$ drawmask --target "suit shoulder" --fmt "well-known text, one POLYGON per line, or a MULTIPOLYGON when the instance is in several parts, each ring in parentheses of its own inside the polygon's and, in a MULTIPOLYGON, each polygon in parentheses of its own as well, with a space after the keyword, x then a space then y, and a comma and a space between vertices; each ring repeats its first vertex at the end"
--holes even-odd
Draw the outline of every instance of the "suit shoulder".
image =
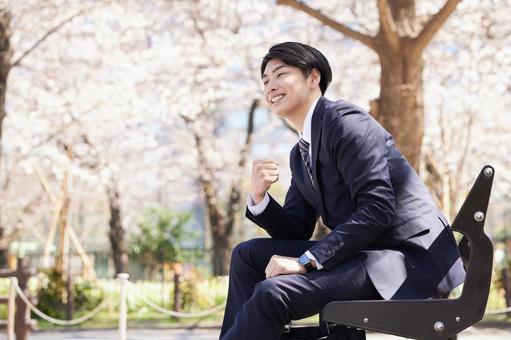
POLYGON ((355 114, 359 115, 363 115, 370 116, 365 110, 358 106, 354 104, 344 100, 331 101, 326 98, 324 105, 324 109, 323 118, 326 124, 330 125, 332 123, 338 121, 345 116, 355 114))
POLYGON ((325 107, 322 124, 324 129, 324 135, 335 139, 352 135, 365 135, 369 133, 378 133, 390 138, 390 135, 367 111, 356 105, 343 100, 339 100, 337 101, 328 101, 325 103, 325 107))

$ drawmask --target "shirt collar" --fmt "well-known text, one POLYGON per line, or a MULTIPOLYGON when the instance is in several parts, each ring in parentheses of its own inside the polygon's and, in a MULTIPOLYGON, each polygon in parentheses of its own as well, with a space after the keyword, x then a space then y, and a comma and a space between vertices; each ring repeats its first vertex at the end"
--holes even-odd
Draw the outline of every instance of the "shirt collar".
POLYGON ((318 101, 320 97, 318 97, 313 103, 309 109, 304 121, 303 132, 304 133, 299 133, 299 137, 303 139, 310 144, 311 142, 312 117, 316 106, 318 101))

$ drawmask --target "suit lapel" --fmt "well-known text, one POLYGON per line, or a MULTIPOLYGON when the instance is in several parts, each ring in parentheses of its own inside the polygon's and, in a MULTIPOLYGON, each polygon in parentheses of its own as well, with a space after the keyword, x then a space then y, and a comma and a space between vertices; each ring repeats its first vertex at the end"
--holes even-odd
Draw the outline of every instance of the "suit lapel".
POLYGON ((312 155, 312 168, 314 184, 315 192, 314 192, 317 196, 317 201, 319 202, 321 214, 324 215, 323 199, 320 186, 318 180, 318 160, 320 149, 321 140, 322 122, 324 110, 324 103, 325 99, 322 95, 318 101, 313 113, 311 127, 311 133, 312 155))
POLYGON ((318 183, 317 178, 317 162, 319 155, 320 142, 321 136, 322 124, 322 120, 324 104, 324 97, 321 97, 318 101, 312 116, 311 131, 312 156, 312 166, 314 182, 316 188, 318 183))

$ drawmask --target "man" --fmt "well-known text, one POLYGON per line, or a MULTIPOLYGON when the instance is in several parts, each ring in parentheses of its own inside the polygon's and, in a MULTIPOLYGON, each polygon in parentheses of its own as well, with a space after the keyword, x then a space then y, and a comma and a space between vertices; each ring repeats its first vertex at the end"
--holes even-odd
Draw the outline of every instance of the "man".
POLYGON ((391 135, 361 108, 342 100, 333 102, 323 96, 331 80, 331 70, 327 59, 314 47, 294 42, 287 42, 273 46, 263 60, 261 70, 265 100, 274 113, 290 121, 300 132, 300 139, 290 153, 291 184, 282 207, 266 191, 279 179, 278 163, 269 158, 253 161, 251 186, 246 216, 268 232, 272 238, 253 239, 239 244, 232 252, 227 304, 220 337, 224 340, 239 339, 278 339, 289 321, 317 314, 329 301, 361 299, 407 299, 436 297, 451 290, 463 282, 465 273, 450 228, 419 177, 397 149, 391 135), (320 241, 310 241, 318 215, 332 232, 320 241))

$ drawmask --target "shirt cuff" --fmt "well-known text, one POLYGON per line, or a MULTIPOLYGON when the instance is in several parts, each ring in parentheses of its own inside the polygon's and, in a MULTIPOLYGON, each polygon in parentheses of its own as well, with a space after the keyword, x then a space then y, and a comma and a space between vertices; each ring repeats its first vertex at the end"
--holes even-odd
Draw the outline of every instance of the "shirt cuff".
POLYGON ((324 268, 316 259, 312 253, 309 253, 311 252, 307 250, 305 253, 306 256, 310 259, 314 261, 315 261, 315 263, 318 271, 319 270, 320 270, 324 268))
POLYGON ((265 195, 261 202, 257 204, 254 203, 250 194, 248 195, 247 200, 247 207, 250 212, 255 216, 256 216, 262 213, 266 208, 270 200, 269 197, 268 193, 265 193, 265 195))

